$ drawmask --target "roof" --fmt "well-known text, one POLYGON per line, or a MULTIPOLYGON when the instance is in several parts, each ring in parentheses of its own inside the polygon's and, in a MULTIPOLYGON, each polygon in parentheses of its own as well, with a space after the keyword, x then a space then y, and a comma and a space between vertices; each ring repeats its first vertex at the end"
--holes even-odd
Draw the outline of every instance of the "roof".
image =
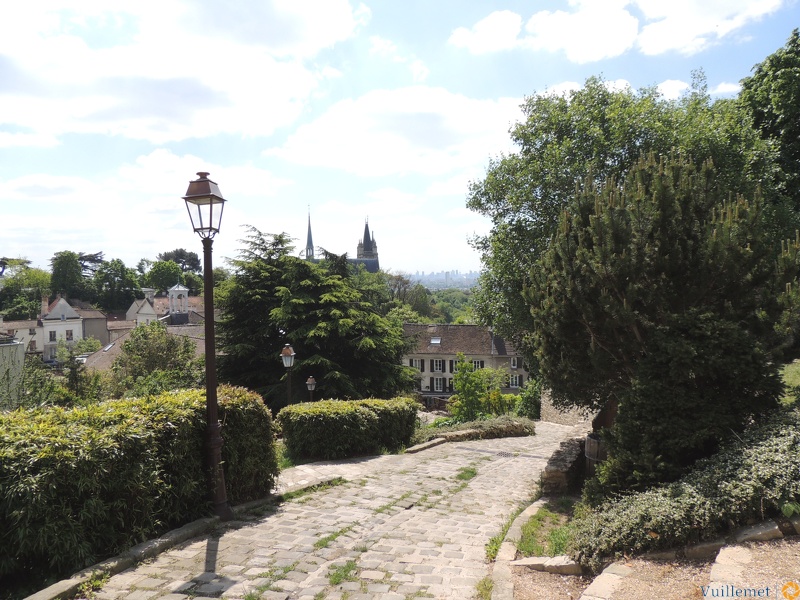
POLYGON ((81 318, 86 319, 106 319, 106 314, 98 309, 94 308, 85 309, 76 307, 75 311, 81 318))
POLYGON ((80 315, 70 306, 64 298, 57 298, 48 308, 48 313, 42 319, 51 321, 54 320, 71 319, 81 319, 80 315))
POLYGON ((17 321, 4 321, 0 322, 0 331, 7 331, 29 329, 36 328, 39 323, 35 320, 19 320, 17 321))
POLYGON ((433 324, 417 324, 405 323, 403 332, 406 337, 416 338, 416 342, 409 354, 455 355, 459 352, 468 355, 516 356, 517 352, 512 345, 499 336, 493 334, 489 327, 477 325, 433 324))
MULTIPOLYGON (((132 326, 130 330, 126 332, 113 342, 88 357, 85 363, 86 367, 99 371, 104 371, 110 369, 115 359, 119 356, 122 344, 126 341, 135 327, 132 326)), ((187 325, 183 326, 167 326, 167 332, 172 335, 176 335, 189 338, 195 345, 195 353, 198 357, 204 354, 205 350, 205 343, 204 326, 200 325, 187 325)))

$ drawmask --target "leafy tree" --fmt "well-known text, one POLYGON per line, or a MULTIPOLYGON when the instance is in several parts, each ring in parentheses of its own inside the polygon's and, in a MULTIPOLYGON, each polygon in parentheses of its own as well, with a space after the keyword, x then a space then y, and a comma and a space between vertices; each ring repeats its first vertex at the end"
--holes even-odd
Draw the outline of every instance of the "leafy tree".
POLYGON ((204 285, 203 277, 192 272, 187 272, 182 275, 183 283, 189 290, 189 295, 200 295, 203 293, 204 285))
POLYGON ((82 273, 85 278, 93 278, 100 267, 104 262, 103 258, 104 252, 90 253, 79 252, 78 255, 78 260, 81 267, 82 273))
POLYGON ((690 463, 715 451, 721 441, 743 428, 752 418, 775 406, 782 388, 772 350, 778 346, 774 326, 782 310, 777 298, 783 286, 775 270, 774 253, 760 217, 760 201, 730 200, 709 161, 699 169, 682 157, 640 159, 620 184, 612 180, 602 185, 587 180, 561 218, 552 243, 530 272, 531 283, 524 293, 533 317, 533 338, 541 374, 557 405, 619 410, 607 436, 610 458, 599 471, 603 492, 643 488, 655 482, 673 479, 690 463))
POLYGON ((224 282, 232 276, 229 270, 223 267, 213 267, 213 275, 214 285, 218 286, 224 282))
POLYGON ((779 182, 778 187, 781 193, 790 198, 794 210, 800 210, 800 134, 800 32, 795 28, 784 46, 766 58, 753 69, 753 75, 742 80, 741 100, 751 113, 755 126, 763 138, 775 144, 778 150, 779 182))
POLYGON ((611 90, 601 78, 588 78, 583 88, 564 95, 533 95, 523 104, 524 120, 513 127, 510 135, 519 150, 491 161, 485 178, 470 184, 467 206, 493 220, 489 235, 473 239, 474 246, 480 251, 485 268, 475 294, 476 315, 526 354, 533 365, 533 323, 528 306, 520 300, 534 264, 546 249, 559 223, 559 216, 574 194, 576 183, 589 178, 597 184, 611 177, 620 178, 645 153, 667 154, 673 149, 683 150, 700 162, 712 157, 717 168, 716 183, 736 192, 751 195, 759 182, 768 200, 773 182, 770 149, 751 127, 749 118, 734 100, 710 101, 702 73, 695 73, 691 91, 678 101, 666 101, 655 88, 611 90))
POLYGON ((19 407, 34 408, 52 404, 58 395, 58 384, 43 363, 41 359, 35 356, 26 356, 23 367, 22 380, 18 396, 10 397, 3 386, 0 386, 0 410, 11 410, 19 407))
POLYGON ((62 251, 55 254, 51 260, 51 286, 54 293, 60 293, 65 297, 74 297, 81 298, 85 289, 82 268, 79 258, 79 254, 71 251, 62 251))
MULTIPOLYGON (((463 422, 473 421, 484 417, 488 414, 503 414, 506 410, 492 410, 492 405, 493 396, 499 396, 500 388, 504 386, 508 376, 507 372, 502 369, 484 368, 476 369, 471 361, 467 361, 463 353, 458 353, 455 371, 453 377, 453 387, 455 394, 450 410, 456 420, 463 422)), ((495 405, 498 400, 494 400, 495 405)), ((511 404, 506 408, 511 408, 511 404)))
POLYGON ((175 263, 179 266, 182 273, 190 273, 200 274, 202 270, 200 258, 197 253, 188 251, 184 249, 177 249, 172 251, 162 253, 157 256, 158 261, 171 261, 175 263))
POLYGON ((0 312, 9 320, 18 320, 35 319, 40 312, 42 297, 50 295, 50 273, 41 269, 32 268, 9 261, 9 266, 6 271, 6 275, 3 279, 4 284, 0 291, 0 312))
MULTIPOLYGON (((234 273, 229 286, 218 302, 224 314, 220 327, 220 375, 229 381, 261 391, 275 409, 285 402, 285 373, 278 356, 284 343, 290 343, 297 355, 293 372, 295 381, 303 381, 313 374, 321 392, 330 398, 390 397, 411 387, 413 379, 407 369, 400 364, 406 346, 401 325, 382 316, 355 285, 356 277, 336 259, 316 263, 296 258, 286 234, 270 235, 251 228, 239 257, 232 262, 234 273)), ((296 398, 305 398, 305 389, 295 384, 296 398)))
POLYGON ((120 259, 114 259, 110 261, 104 261, 96 271, 94 278, 94 284, 98 294, 98 302, 103 309, 110 311, 126 309, 130 306, 140 289, 137 275, 135 270, 126 267, 120 259))
POLYGON ((147 325, 136 327, 122 345, 120 354, 112 365, 112 370, 117 387, 117 393, 132 390, 135 396, 137 389, 147 389, 151 393, 180 388, 196 387, 203 381, 203 368, 201 359, 196 356, 195 344, 188 338, 169 334, 165 325, 157 321, 147 325))
POLYGON ((151 267, 146 276, 146 280, 149 286, 159 291, 166 291, 181 281, 182 273, 180 266, 172 261, 157 261, 151 265, 151 267))

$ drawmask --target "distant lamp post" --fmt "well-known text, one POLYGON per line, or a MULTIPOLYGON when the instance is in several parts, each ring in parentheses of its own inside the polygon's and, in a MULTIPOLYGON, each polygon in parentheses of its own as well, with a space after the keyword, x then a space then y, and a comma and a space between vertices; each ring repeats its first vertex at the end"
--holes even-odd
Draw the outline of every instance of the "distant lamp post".
POLYGON ((291 405, 291 370, 294 363, 295 353, 292 347, 288 344, 286 344, 280 354, 283 364, 287 371, 287 403, 291 405))
POLYGON ((213 496, 215 514, 223 520, 233 519, 233 513, 228 503, 221 457, 223 443, 218 415, 217 381, 215 351, 215 342, 212 253, 213 238, 219 232, 225 200, 222 196, 216 183, 208 179, 209 172, 197 172, 198 179, 190 182, 184 199, 194 231, 201 237, 204 253, 205 352, 206 382, 206 413, 207 419, 206 444, 209 479, 209 486, 213 496))
POLYGON ((309 391, 310 398, 310 402, 313 402, 313 393, 315 389, 316 385, 316 382, 313 376, 311 376, 307 379, 306 384, 307 388, 309 391))
POLYGON ((0 258, 0 276, 2 276, 8 263, 7 263, 5 259, 0 258))

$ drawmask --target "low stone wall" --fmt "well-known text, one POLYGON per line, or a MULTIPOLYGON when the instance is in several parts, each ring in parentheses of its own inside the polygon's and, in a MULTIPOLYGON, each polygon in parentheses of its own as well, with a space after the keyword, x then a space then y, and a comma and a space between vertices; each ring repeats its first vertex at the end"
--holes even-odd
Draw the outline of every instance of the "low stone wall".
POLYGON ((560 495, 577 492, 581 487, 584 477, 586 461, 584 457, 585 443, 585 437, 574 438, 561 442, 559 449, 554 452, 541 475, 541 490, 544 495, 560 495))
POLYGON ((590 421, 594 418, 595 414, 584 409, 574 409, 565 411, 558 409, 552 404, 551 395, 549 390, 543 390, 541 400, 541 420, 554 423, 566 425, 576 425, 581 423, 590 421))

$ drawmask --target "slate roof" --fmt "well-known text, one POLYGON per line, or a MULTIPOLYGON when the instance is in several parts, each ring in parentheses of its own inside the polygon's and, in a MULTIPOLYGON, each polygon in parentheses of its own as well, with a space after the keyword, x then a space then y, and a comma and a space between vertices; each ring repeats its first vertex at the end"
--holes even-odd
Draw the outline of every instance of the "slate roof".
POLYGON ((477 325, 433 324, 414 324, 406 323, 404 327, 404 336, 416 339, 416 343, 407 354, 413 354, 454 355, 460 352, 469 355, 517 356, 516 351, 511 344, 500 337, 492 334, 488 327, 477 325), (433 338, 440 338, 440 343, 432 343, 433 338))

